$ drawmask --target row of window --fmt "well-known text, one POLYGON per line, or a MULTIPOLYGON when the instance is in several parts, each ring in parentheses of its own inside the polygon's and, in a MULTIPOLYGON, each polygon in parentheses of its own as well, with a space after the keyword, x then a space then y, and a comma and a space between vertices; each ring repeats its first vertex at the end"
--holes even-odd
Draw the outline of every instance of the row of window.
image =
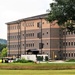
POLYGON ((33 37, 34 35, 34 33, 30 33, 26 34, 26 37, 33 37))
POLYGON ((23 24, 23 26, 26 25, 26 27, 30 27, 34 26, 34 22, 28 22, 30 23, 23 24))
MULTIPOLYGON (((10 39, 17 39, 21 37, 20 35, 16 35, 14 36, 10 36, 10 39)), ((27 36, 25 37, 33 37, 34 35, 34 33, 29 33, 25 35, 27 36)), ((23 35, 24 37, 24 34, 23 35)), ((9 37, 8 36, 8 38, 9 38, 9 37)))
POLYGON ((67 33, 63 32, 63 35, 67 34, 65 35, 71 35, 75 34, 75 31, 71 32, 65 32, 67 33))
MULTIPOLYGON (((15 39, 20 38, 20 35, 16 35, 14 36, 10 36, 10 39, 15 39)), ((27 32, 26 37, 34 37, 34 33, 28 33, 27 32)), ((40 38, 41 36, 41 33, 40 31, 38 34, 37 32, 37 37, 40 38)), ((45 35, 45 33, 43 33, 42 34, 43 35, 45 35)), ((25 36, 24 33, 23 36, 25 36)), ((47 34, 48 34, 48 32, 46 33, 47 34)), ((8 36, 8 38, 9 38, 9 37, 8 36)))
MULTIPOLYGON (((66 53, 66 57, 75 57, 75 53, 66 53)), ((65 57, 65 52, 64 55, 65 57)))
MULTIPOLYGON (((26 44, 26 47, 34 47, 34 43, 29 43, 31 44, 26 44)), ((16 48, 20 47, 20 45, 10 45, 10 48, 16 48)), ((24 47, 24 44, 23 45, 24 47)))
MULTIPOLYGON (((28 43, 30 44, 26 44, 26 47, 34 47, 34 43, 28 43)), ((20 47, 20 45, 10 45, 11 48, 16 48, 20 47)), ((48 45, 48 43, 45 44, 48 45)), ((23 45, 24 47, 24 44, 23 45)))
MULTIPOLYGON (((24 22, 23 27, 25 25, 27 27, 33 27, 34 26, 34 22, 30 22, 25 24, 24 22)), ((15 25, 17 26, 10 26, 10 30, 14 30, 20 28, 20 25, 15 25)), ((41 22, 37 22, 37 27, 41 27, 41 23, 41 22)), ((44 22, 42 22, 42 24, 44 24, 44 22)), ((8 28, 9 30, 9 27, 8 28)))
POLYGON ((63 46, 75 46, 75 42, 63 42, 63 46))

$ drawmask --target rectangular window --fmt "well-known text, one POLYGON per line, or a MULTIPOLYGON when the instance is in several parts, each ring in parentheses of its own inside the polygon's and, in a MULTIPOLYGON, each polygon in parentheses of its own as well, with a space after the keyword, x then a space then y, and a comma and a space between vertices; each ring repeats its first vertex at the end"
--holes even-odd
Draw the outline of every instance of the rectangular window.
POLYGON ((41 27, 41 22, 38 22, 37 25, 37 27, 41 27))
POLYGON ((75 58, 75 54, 74 52, 74 56, 75 58))
POLYGON ((34 48, 34 43, 32 44, 33 46, 34 48))
POLYGON ((44 44, 43 43, 39 43, 39 49, 42 49, 44 44))
POLYGON ((73 53, 71 53, 71 57, 73 57, 73 53))
POLYGON ((69 52, 69 56, 70 58, 70 54, 69 52))
POLYGON ((71 42, 72 47, 73 46, 73 42, 71 42))
POLYGON ((67 58, 67 54, 66 52, 66 56, 67 58))
POLYGON ((69 41, 69 45, 70 47, 70 43, 69 41))
POLYGON ((34 36, 34 33, 31 34, 34 36))
POLYGON ((75 47, 75 43, 74 41, 74 45, 75 47))
POLYGON ((37 38, 41 38, 42 36, 40 31, 38 34, 37 32, 37 38))
POLYGON ((65 42, 63 42, 63 46, 65 46, 65 42))
POLYGON ((67 43, 66 41, 66 45, 67 47, 67 43))
POLYGON ((65 35, 65 32, 63 32, 63 35, 65 35))
POLYGON ((48 32, 47 33, 48 35, 48 32))

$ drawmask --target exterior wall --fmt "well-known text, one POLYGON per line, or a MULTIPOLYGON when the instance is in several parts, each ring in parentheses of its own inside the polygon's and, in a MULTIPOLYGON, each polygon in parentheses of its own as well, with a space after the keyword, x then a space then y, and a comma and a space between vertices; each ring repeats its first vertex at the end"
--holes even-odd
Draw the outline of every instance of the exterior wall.
POLYGON ((18 57, 22 55, 22 54, 26 54, 26 51, 29 49, 35 49, 39 50, 40 54, 42 53, 43 54, 48 54, 49 56, 49 58, 54 59, 71 59, 75 58, 75 47, 74 49, 75 43, 75 35, 74 31, 73 33, 66 32, 61 29, 56 23, 56 21, 55 21, 52 23, 47 22, 45 19, 41 18, 36 18, 38 19, 22 20, 18 22, 17 20, 15 23, 8 23, 7 26, 8 30, 7 28, 8 32, 7 33, 8 40, 7 44, 8 42, 8 56, 14 56, 18 57), (39 47, 39 43, 43 43, 43 48, 40 49, 39 47), (38 25, 39 22, 39 27, 38 25), (67 34, 64 34, 65 33, 67 34), (41 35, 38 35, 39 34, 41 35))

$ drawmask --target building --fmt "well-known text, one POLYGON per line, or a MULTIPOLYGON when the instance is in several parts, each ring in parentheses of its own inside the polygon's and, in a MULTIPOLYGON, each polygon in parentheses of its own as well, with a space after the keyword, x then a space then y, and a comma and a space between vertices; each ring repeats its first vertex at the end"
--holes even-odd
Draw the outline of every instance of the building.
POLYGON ((47 17, 47 14, 41 14, 43 15, 39 15, 35 16, 22 19, 21 19, 14 21, 6 23, 7 24, 8 32, 7 31, 8 43, 7 41, 8 45, 8 56, 14 56, 18 57, 22 55, 23 54, 27 54, 27 51, 30 50, 34 50, 34 51, 38 50, 39 52, 39 54, 48 54, 49 56, 49 58, 54 59, 74 59, 75 57, 75 32, 66 32, 66 30, 64 30, 57 25, 55 20, 53 23, 49 23, 45 18, 47 17))

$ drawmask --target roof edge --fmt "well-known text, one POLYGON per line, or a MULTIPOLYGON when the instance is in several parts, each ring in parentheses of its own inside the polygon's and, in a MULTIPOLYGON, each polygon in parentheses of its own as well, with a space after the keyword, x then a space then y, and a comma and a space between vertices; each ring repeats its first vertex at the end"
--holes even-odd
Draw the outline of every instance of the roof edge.
POLYGON ((38 15, 25 18, 14 21, 8 22, 4 24, 8 24, 7 25, 13 24, 17 24, 22 21, 26 21, 31 20, 44 18, 48 16, 48 13, 43 14, 39 15, 38 15))

